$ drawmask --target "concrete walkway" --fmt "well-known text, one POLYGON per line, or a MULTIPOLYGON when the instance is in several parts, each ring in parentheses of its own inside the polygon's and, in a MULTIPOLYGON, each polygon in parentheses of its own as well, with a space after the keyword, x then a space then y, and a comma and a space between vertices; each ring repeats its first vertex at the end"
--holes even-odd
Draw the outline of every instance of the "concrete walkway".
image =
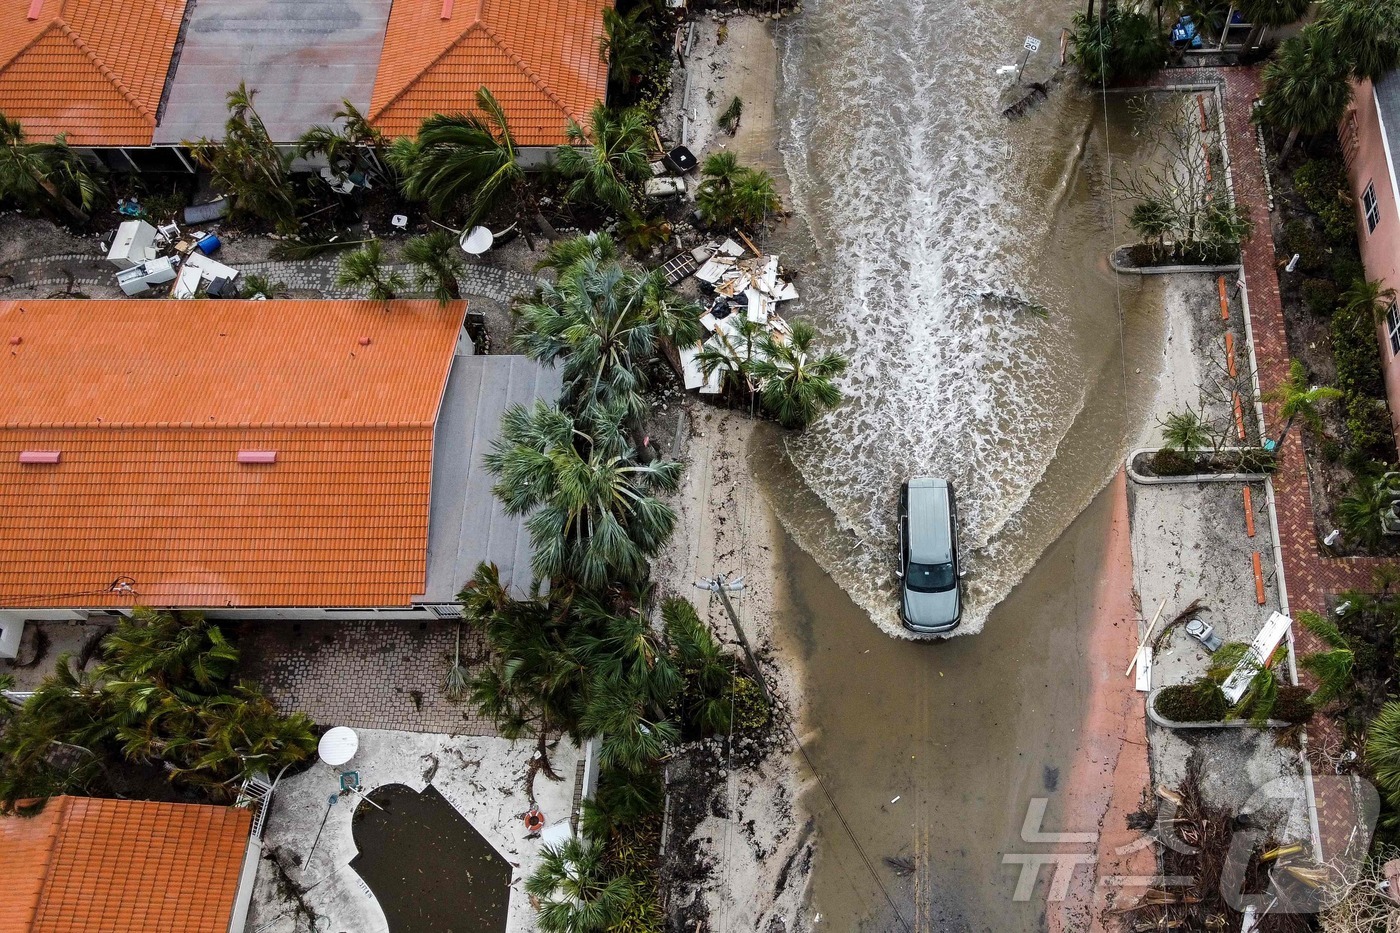
MULTIPOLYGON (((44 286, 63 287, 68 285, 70 275, 75 286, 113 286, 115 269, 101 258, 89 253, 67 253, 34 258, 15 263, 9 269, 10 280, 0 281, 0 298, 11 291, 44 286)), ((235 266, 242 273, 263 275, 275 282, 283 282, 288 289, 316 291, 328 298, 366 298, 363 290, 343 288, 336 283, 341 261, 340 254, 297 261, 268 261, 240 263, 235 266)), ((517 298, 532 293, 541 281, 533 276, 488 265, 469 263, 459 282, 464 296, 485 298, 506 306, 517 298)), ((388 264, 385 269, 398 271, 411 278, 412 268, 404 264, 388 264)))

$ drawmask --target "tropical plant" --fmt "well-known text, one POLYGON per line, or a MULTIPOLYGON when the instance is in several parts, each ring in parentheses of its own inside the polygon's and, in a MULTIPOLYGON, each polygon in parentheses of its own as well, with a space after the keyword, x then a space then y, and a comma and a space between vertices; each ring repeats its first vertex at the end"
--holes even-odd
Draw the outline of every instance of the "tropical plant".
POLYGON ((1323 423, 1318 408, 1323 402, 1342 398, 1345 394, 1337 388, 1310 386, 1306 369, 1302 362, 1296 359, 1291 361, 1288 378, 1264 396, 1265 400, 1279 404, 1279 416, 1286 419, 1283 429, 1274 446, 1281 447, 1296 419, 1301 418, 1307 426, 1314 430, 1320 430, 1323 423))
POLYGON ((772 177, 766 172, 740 166, 735 155, 728 151, 711 154, 701 166, 702 180, 696 192, 697 206, 704 221, 713 226, 740 224, 752 227, 762 224, 767 218, 781 209, 781 202, 777 195, 772 177))
POLYGON ((439 213, 460 202, 467 203, 467 225, 480 223, 500 205, 514 199, 518 218, 527 204, 534 207, 525 175, 505 112, 490 90, 483 85, 476 92, 476 102, 480 115, 432 115, 423 121, 416 140, 398 139, 390 149, 387 158, 400 175, 402 191, 409 199, 427 202, 432 211, 439 213))
POLYGON ((240 294, 249 297, 260 294, 269 299, 282 296, 287 291, 287 284, 259 273, 246 273, 240 277, 240 294))
POLYGON ((388 144, 383 134, 348 100, 343 100, 341 109, 332 114, 334 120, 340 121, 340 126, 319 124, 309 127, 297 141, 297 154, 304 159, 323 154, 331 168, 343 168, 353 171, 380 168, 380 159, 388 144))
POLYGON ((456 238, 447 230, 435 230, 425 235, 411 238, 403 245, 402 258, 414 268, 416 290, 431 294, 441 305, 461 298, 459 277, 465 273, 466 267, 456 238))
POLYGON ((1190 457, 1196 452, 1215 445, 1215 437, 1200 411, 1188 407, 1179 412, 1173 412, 1162 422, 1163 438, 1167 447, 1185 457, 1190 457))
POLYGON ((54 204, 72 221, 83 224, 88 220, 90 212, 106 189, 105 182, 91 171, 87 164, 67 145, 63 136, 56 136, 51 143, 36 143, 28 140, 19 121, 0 114, 0 198, 7 198, 23 204, 54 204))
POLYGON ((612 872, 602 847, 576 837, 571 837, 560 845, 543 847, 539 867, 525 881, 525 891, 539 905, 538 924, 543 933, 600 933, 613 928, 638 894, 630 879, 612 872))
POLYGON ((633 197, 631 185, 650 176, 647 120, 644 113, 634 108, 615 112, 598 102, 590 113, 587 132, 570 118, 565 131, 569 142, 555 150, 555 166, 565 178, 572 179, 565 196, 572 201, 586 200, 621 214, 631 213, 633 197))
POLYGON ((1314 23, 1283 43, 1274 59, 1265 64, 1262 73, 1262 92, 1257 114, 1266 125, 1288 134, 1279 161, 1285 160, 1300 135, 1311 136, 1334 130, 1340 120, 1351 93, 1346 62, 1342 57, 1332 32, 1314 23))
POLYGON ((363 247, 342 257, 337 283, 341 288, 363 288, 371 300, 394 300, 407 285, 405 277, 399 271, 385 268, 381 242, 377 239, 371 241, 363 247))
POLYGON ((718 124, 728 135, 732 136, 736 134, 742 117, 743 103, 741 97, 735 96, 727 107, 718 118, 718 124))
POLYGON ((482 562, 460 596, 467 621, 484 633, 490 660, 473 675, 468 687, 472 702, 481 713, 491 719, 502 735, 510 740, 533 734, 537 742, 537 758, 542 771, 553 780, 559 779, 550 766, 548 751, 550 736, 558 732, 577 736, 577 726, 586 687, 586 674, 570 641, 570 627, 560 611, 544 601, 513 599, 500 582, 497 566, 482 562))
POLYGON ((1251 675, 1246 687, 1230 713, 1235 717, 1247 717, 1253 726, 1262 727, 1269 721, 1279 698, 1279 683, 1275 668, 1287 648, 1281 645, 1268 664, 1259 664, 1249 645, 1229 641, 1211 656, 1207 677, 1218 684, 1222 684, 1242 665, 1251 675))
POLYGON ((1383 705, 1378 713, 1368 726, 1365 745, 1365 758, 1376 784, 1385 794, 1393 807, 1400 803, 1400 701, 1390 700, 1383 705))
POLYGON ((628 677, 611 676, 596 682, 580 725, 587 733, 600 735, 599 762, 605 768, 620 768, 635 774, 643 772, 654 762, 664 756, 679 739, 679 731, 648 697, 649 686, 643 682, 651 675, 645 669, 635 668, 628 677))
POLYGON ((273 224, 279 234, 288 235, 296 232, 299 202, 292 184, 291 168, 292 156, 276 147, 253 103, 256 91, 248 89, 244 81, 226 95, 229 117, 225 124, 223 139, 216 141, 205 138, 185 143, 196 162, 211 172, 215 184, 234 197, 233 210, 239 213, 250 214, 273 224))
POLYGON ((1165 238, 1173 230, 1174 220, 1169 205, 1161 199, 1154 197, 1149 197, 1135 205, 1130 215, 1130 225, 1141 236, 1144 243, 1149 243, 1160 248, 1165 238))
POLYGON ((1362 320, 1379 321, 1396 298, 1396 292, 1393 288, 1387 287, 1383 281, 1359 278, 1352 281, 1340 297, 1341 307, 1345 314, 1359 315, 1362 320))
POLYGON ((1257 47, 1266 28, 1287 25, 1297 21, 1307 12, 1311 0, 1238 0, 1236 6, 1251 26, 1251 30, 1246 40, 1245 48, 1257 47))
POLYGON ((662 812, 665 799, 665 786, 654 770, 636 774, 617 769, 601 771, 595 798, 583 801, 581 827, 586 838, 601 839, 620 836, 632 830, 643 821, 662 812))
POLYGON ((1383 516, 1389 511, 1398 495, 1378 477, 1361 477, 1356 482, 1351 491, 1338 502, 1337 509, 1338 520, 1345 534, 1365 547, 1372 548, 1380 543, 1383 533, 1383 516))
POLYGON ((1377 80, 1400 64, 1400 5, 1394 0, 1331 0, 1323 7, 1323 14, 1313 27, 1326 33, 1338 57, 1354 78, 1377 80))
POLYGON ((1320 708, 1342 697, 1352 688, 1355 654, 1348 639, 1332 621, 1316 613, 1308 611, 1299 611, 1294 618, 1327 646, 1326 650, 1303 655, 1298 663, 1312 674, 1318 683, 1311 696, 1311 703, 1320 708))
POLYGON ((516 404, 504 414, 500 435, 486 457, 486 467, 498 479, 493 490, 510 515, 526 515, 534 546, 533 570, 540 579, 569 577, 585 588, 599 589, 616 582, 638 582, 646 576, 648 560, 659 552, 677 522, 674 510, 653 494, 676 491, 681 465, 666 460, 640 465, 631 459, 614 412, 583 423, 558 408, 537 403, 531 410, 516 404))
MULTIPOLYGON (((1163 66, 1169 47, 1163 32, 1147 13, 1123 8, 1105 1, 1101 16, 1075 14, 1071 36, 1071 58, 1079 67, 1081 75, 1088 84, 1101 85, 1123 79, 1142 79, 1150 76, 1163 66)), ((1202 22, 1198 15, 1196 23, 1202 22)))
POLYGON ((745 676, 739 673, 737 659, 723 648, 708 628, 700 620, 692 604, 683 599, 670 599, 662 605, 662 620, 684 683, 680 696, 688 720, 703 733, 729 733, 734 726, 735 682, 745 676))
POLYGON ((817 355, 811 347, 817 336, 815 328, 803 319, 795 319, 790 324, 790 333, 784 336, 766 330, 760 340, 762 354, 749 364, 749 371, 762 387, 761 398, 766 412, 785 428, 804 428, 823 412, 839 405, 842 396, 834 380, 847 370, 848 360, 835 351, 817 355))
POLYGON ((649 4, 638 4, 624 14, 611 7, 605 8, 603 14, 604 35, 601 41, 600 53, 603 61, 609 63, 612 79, 622 86, 632 85, 655 66, 659 59, 653 11, 649 4))

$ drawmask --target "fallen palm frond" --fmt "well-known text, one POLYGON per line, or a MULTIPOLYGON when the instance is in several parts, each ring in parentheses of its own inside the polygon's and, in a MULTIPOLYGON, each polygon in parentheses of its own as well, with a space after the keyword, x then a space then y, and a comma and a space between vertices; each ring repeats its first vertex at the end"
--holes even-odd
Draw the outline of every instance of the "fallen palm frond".
POLYGON ((270 251, 270 258, 281 261, 295 261, 313 258, 327 253, 362 245, 371 241, 346 239, 324 240, 287 239, 276 243, 270 251))

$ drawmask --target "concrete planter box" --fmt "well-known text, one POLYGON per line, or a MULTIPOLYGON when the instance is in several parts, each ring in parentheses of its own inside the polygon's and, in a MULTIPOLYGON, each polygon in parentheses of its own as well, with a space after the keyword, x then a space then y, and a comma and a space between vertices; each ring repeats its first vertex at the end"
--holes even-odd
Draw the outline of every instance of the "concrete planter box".
MULTIPOLYGON (((1155 710, 1155 700, 1163 687, 1152 688, 1147 697, 1145 710, 1150 721, 1161 727, 1176 730, 1183 730, 1256 728, 1248 720, 1240 719, 1226 720, 1215 722, 1180 722, 1164 718, 1155 710)), ((1279 720, 1268 720, 1262 728, 1272 729, 1289 727, 1289 723, 1279 720)))
MULTIPOLYGON (((1268 478, 1267 474, 1259 473, 1224 473, 1190 474, 1166 477, 1144 476, 1136 471, 1132 465, 1139 455, 1156 453, 1163 448, 1137 448, 1130 452, 1127 458, 1126 467, 1127 474, 1133 482, 1144 485, 1190 484, 1216 482, 1262 482, 1268 478)), ((1222 447, 1220 452, 1240 452, 1256 448, 1222 447)))
POLYGON ((1155 275, 1181 273, 1214 273, 1237 272, 1241 267, 1239 263, 1218 265, 1178 265, 1141 267, 1122 264, 1117 259, 1119 253, 1138 244, 1125 244, 1114 249, 1109 255, 1110 266, 1116 271, 1123 274, 1148 275, 1155 275))

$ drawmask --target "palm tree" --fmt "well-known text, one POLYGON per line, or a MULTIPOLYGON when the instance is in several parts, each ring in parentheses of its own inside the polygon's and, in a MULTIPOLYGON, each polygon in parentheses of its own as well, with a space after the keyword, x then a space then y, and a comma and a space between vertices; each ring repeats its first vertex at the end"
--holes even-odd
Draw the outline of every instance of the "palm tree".
POLYGON ((1354 78, 1377 80, 1400 64, 1400 12, 1394 4, 1375 0, 1329 0, 1315 28, 1326 32, 1341 62, 1354 78))
POLYGON ((234 210, 254 215, 273 224, 281 235, 296 233, 299 202, 291 181, 291 155, 283 152, 276 146, 254 106, 255 90, 249 90, 243 82, 226 96, 230 118, 225 123, 223 140, 202 139, 185 143, 196 162, 212 173, 216 184, 234 196, 234 210))
POLYGON ((19 121, 0 114, 0 197, 6 197, 22 202, 33 202, 41 193, 57 205, 75 223, 85 223, 89 218, 89 213, 104 189, 104 185, 88 169, 85 163, 67 145, 62 136, 55 137, 51 144, 29 142, 19 121), (70 197, 69 192, 75 193, 77 200, 70 197))
POLYGON ((9 809, 19 800, 68 792, 86 792, 98 776, 104 776, 109 789, 113 786, 106 761, 115 733, 110 717, 107 701, 95 679, 75 668, 66 652, 59 657, 55 669, 0 731, 0 809, 9 809), (57 747, 72 750, 80 754, 75 765, 58 765, 50 758, 57 747))
POLYGON ((299 156, 304 159, 323 154, 333 170, 344 167, 352 171, 380 167, 379 157, 385 150, 387 142, 381 131, 376 127, 348 100, 343 100, 341 109, 332 114, 334 120, 341 121, 341 126, 317 124, 306 130, 298 140, 296 148, 299 156))
POLYGON ((1348 640, 1332 621, 1312 612, 1300 611, 1295 618, 1310 632, 1317 637, 1326 645, 1328 650, 1310 653, 1300 659, 1301 666, 1313 674, 1318 683, 1310 698, 1315 707, 1321 708, 1344 695, 1351 687, 1355 656, 1348 640))
POLYGON ((1246 40, 1245 49, 1251 49, 1259 45, 1265 30, 1270 27, 1278 27, 1294 23, 1303 16, 1310 4, 1310 0, 1236 0, 1236 6, 1251 25, 1251 30, 1246 40))
POLYGON ((687 600, 671 599, 662 604, 662 617, 667 637, 670 641, 687 684, 681 696, 690 701, 686 711, 695 725, 705 732, 728 733, 732 726, 733 692, 735 680, 738 676, 736 659, 724 650, 709 629, 700 620, 693 606, 687 600))
POLYGON ((515 338, 516 346, 530 358, 545 364, 562 361, 563 394, 562 403, 572 411, 582 411, 592 404, 624 406, 629 419, 639 422, 649 408, 643 393, 646 386, 645 365, 655 354, 658 332, 647 274, 626 271, 617 261, 601 263, 586 255, 559 275, 557 283, 542 285, 538 299, 518 306, 520 326, 515 338))
POLYGON ((803 319, 791 321, 791 334, 785 338, 766 331, 761 339, 762 355, 750 364, 749 370, 762 385, 761 397, 765 408, 784 428, 803 428, 824 411, 835 407, 841 402, 841 392, 833 381, 846 371, 849 361, 836 351, 814 356, 812 345, 817 335, 816 329, 803 319))
POLYGON ((708 156, 702 166, 702 181, 696 193, 697 207, 706 223, 712 225, 726 225, 738 223, 753 227, 763 223, 767 217, 781 209, 781 202, 777 195, 772 177, 766 172, 740 166, 733 152, 720 152, 708 156))
POLYGON ((1391 700, 1386 702, 1368 726, 1365 747, 1365 759, 1371 770, 1375 781, 1393 804, 1400 796, 1400 702, 1391 700))
POLYGON ((671 747, 680 740, 675 724, 661 717, 653 706, 646 701, 641 687, 630 679, 608 678, 595 685, 580 725, 586 733, 600 736, 599 761, 603 768, 620 768, 635 774, 646 771, 653 763, 666 755, 671 747))
POLYGON ((201 614, 191 613, 180 616, 139 607, 102 641, 103 661, 98 670, 100 677, 107 682, 148 681, 162 688, 190 696, 217 692, 221 683, 228 682, 237 669, 238 651, 226 639, 218 627, 207 622, 201 614))
POLYGON ((1258 113, 1264 123, 1289 134, 1280 155, 1280 162, 1287 158, 1300 133, 1311 136, 1333 130, 1340 120, 1351 93, 1346 62, 1342 57, 1333 34, 1314 24, 1284 42, 1276 56, 1265 65, 1262 73, 1263 87, 1258 113))
POLYGON ((468 203, 467 225, 478 224, 509 198, 516 199, 518 210, 529 197, 527 183, 505 112, 490 90, 482 85, 475 96, 480 115, 433 115, 423 121, 416 141, 397 140, 389 153, 389 160, 402 177, 402 191, 409 199, 426 201, 434 212, 441 212, 460 201, 468 203))
POLYGON ((483 632, 490 655, 488 663, 475 673, 469 685, 471 700, 479 711, 494 722, 503 737, 513 740, 531 734, 537 739, 537 759, 541 769, 551 780, 560 780, 549 764, 548 747, 550 735, 560 732, 576 735, 585 683, 585 672, 569 642, 569 624, 552 606, 536 600, 514 600, 501 585, 496 565, 482 562, 461 595, 467 621, 483 632))
POLYGON ((555 166, 564 177, 574 179, 566 192, 570 201, 585 199, 621 214, 631 213, 632 193, 629 185, 649 176, 648 121, 643 111, 631 108, 617 112, 598 102, 590 113, 587 132, 570 118, 565 131, 570 143, 558 147, 555 152, 555 166))
POLYGON ((1155 248, 1161 248, 1167 235, 1171 232, 1176 222, 1174 213, 1165 201, 1159 198, 1148 198, 1134 206, 1130 216, 1130 225, 1142 238, 1144 243, 1152 242, 1155 248))
POLYGON ((397 297, 397 293, 405 288, 407 283, 403 275, 396 270, 385 270, 381 242, 377 239, 371 241, 362 248, 346 255, 342 258, 340 271, 336 283, 343 288, 364 288, 371 300, 392 300, 397 297))
POLYGON ((1338 520, 1348 537, 1367 547, 1374 547, 1380 543, 1383 533, 1383 518, 1398 497, 1380 478, 1360 478, 1350 492, 1339 501, 1337 509, 1338 520))
POLYGON ((1357 316, 1362 320, 1378 321, 1386 312, 1396 297, 1396 291, 1380 280, 1368 280, 1356 277, 1340 297, 1340 307, 1347 315, 1357 316))
POLYGON ((731 331, 720 327, 716 332, 716 338, 705 342, 695 359, 707 381, 717 369, 721 374, 720 390, 749 401, 761 385, 752 372, 752 366, 761 350, 765 330, 763 326, 740 314, 731 331))
POLYGON ((1182 411, 1169 414, 1163 423, 1163 437, 1167 447, 1178 452, 1184 457, 1189 457, 1196 451, 1213 446, 1214 440, 1208 425, 1198 411, 1188 408, 1182 411))
POLYGON ((1248 715, 1250 723, 1261 728, 1269 720, 1278 699, 1278 679, 1274 667, 1287 649, 1282 645, 1270 660, 1271 664, 1260 664, 1246 644, 1235 642, 1225 644, 1211 656, 1207 675, 1210 680, 1218 684, 1224 683, 1243 662, 1252 673, 1247 686, 1231 712, 1232 716, 1238 717, 1248 715))
POLYGON ((605 231, 579 235, 552 243, 547 247, 545 257, 536 264, 538 270, 551 269, 561 276, 569 271, 581 268, 585 259, 590 259, 598 265, 619 261, 621 254, 613 237, 605 231))
POLYGON ((315 751, 318 744, 310 717, 300 711, 283 716, 264 693, 248 685, 238 685, 231 694, 222 694, 203 703, 199 710, 199 732, 187 740, 173 743, 171 749, 189 763, 172 771, 173 775, 226 785, 244 780, 260 772, 275 774, 285 767, 307 760, 315 751))
POLYGON ((447 230, 435 230, 425 235, 412 238, 404 244, 402 258, 415 268, 415 289, 432 294, 442 304, 461 299, 459 277, 465 273, 466 267, 456 238, 447 230))
POLYGON ((528 895, 539 904, 539 928, 546 933, 601 933, 618 923, 637 896, 632 882, 626 876, 614 875, 601 847, 572 836, 560 845, 544 847, 539 867, 526 879, 525 888, 528 895))
POLYGON ((731 192, 730 209, 735 218, 750 228, 759 226, 781 209, 781 201, 777 194, 773 178, 765 171, 745 168, 739 175, 731 192))
POLYGON ((652 11, 646 4, 640 4, 625 14, 620 14, 611 7, 605 8, 603 15, 604 33, 600 50, 603 61, 609 63, 612 76, 619 85, 627 86, 646 74, 657 62, 657 39, 653 32, 652 11))
POLYGON ((558 408, 538 403, 531 410, 516 404, 504 414, 500 436, 486 458, 487 469, 498 478, 493 490, 509 515, 531 515, 527 522, 535 549, 533 571, 540 579, 571 578, 587 589, 600 589, 616 582, 639 581, 645 577, 649 559, 661 550, 675 525, 676 513, 652 493, 674 491, 678 486, 681 468, 676 462, 659 461, 641 466, 629 459, 617 423, 604 419, 582 424, 558 408))
POLYGON ((1264 400, 1280 404, 1279 416, 1286 419, 1283 430, 1274 444, 1275 449, 1281 447, 1288 434, 1295 419, 1301 417, 1306 425, 1315 430, 1321 430, 1322 422, 1318 407, 1323 402, 1342 398, 1344 394, 1341 390, 1330 387, 1309 387, 1306 369, 1300 360, 1291 360, 1288 378, 1276 388, 1265 394, 1264 400))

